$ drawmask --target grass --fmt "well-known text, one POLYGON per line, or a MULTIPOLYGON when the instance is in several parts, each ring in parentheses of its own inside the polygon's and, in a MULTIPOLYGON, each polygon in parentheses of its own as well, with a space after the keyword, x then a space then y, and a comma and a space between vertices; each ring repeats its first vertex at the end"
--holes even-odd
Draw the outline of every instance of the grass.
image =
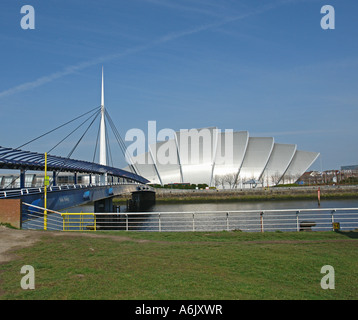
POLYGON ((170 300, 175 299, 184 300, 283 299, 287 300, 300 299, 358 299, 358 232, 274 232, 262 233, 226 232, 151 233, 139 232, 99 232, 94 236, 79 236, 72 234, 53 236, 45 231, 42 237, 34 246, 16 251, 17 259, 2 265, 0 299, 83 299, 170 300), (20 286, 21 275, 20 270, 24 264, 32 265, 35 269, 35 290, 22 290, 20 286), (320 273, 321 267, 328 264, 335 268, 335 290, 323 290, 320 286, 321 279, 324 275, 320 273))
MULTIPOLYGON (((214 195, 216 194, 205 196, 204 195, 198 196, 173 196, 159 197, 156 199, 156 203, 201 203, 224 202, 243 202, 266 201, 279 200, 283 201, 312 200, 317 200, 317 193, 303 193, 301 194, 254 194, 232 195, 214 195)), ((321 194, 321 200, 351 199, 358 199, 358 194, 351 192, 352 193, 347 192, 345 193, 331 193, 321 194)))
MULTIPOLYGON (((220 192, 216 193, 212 192, 206 193, 191 194, 189 189, 188 193, 180 194, 171 194, 157 195, 156 199, 156 203, 170 204, 183 203, 202 203, 225 202, 241 202, 264 201, 278 200, 285 201, 293 200, 291 201, 304 200, 317 200, 317 191, 302 191, 304 192, 290 190, 286 190, 282 193, 276 189, 275 192, 263 191, 261 190, 256 192, 244 193, 246 192, 230 193, 220 192)), ((346 191, 342 190, 338 191, 321 192, 321 200, 358 199, 358 193, 354 191, 346 191)), ((117 205, 126 204, 127 199, 118 198, 114 198, 113 203, 117 205)))

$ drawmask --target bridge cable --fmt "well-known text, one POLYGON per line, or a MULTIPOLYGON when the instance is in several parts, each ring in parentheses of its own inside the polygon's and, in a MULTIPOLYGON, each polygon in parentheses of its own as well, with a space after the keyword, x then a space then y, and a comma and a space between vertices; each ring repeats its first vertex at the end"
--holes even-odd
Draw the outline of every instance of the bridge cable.
MULTIPOLYGON (((63 165, 69 160, 69 159, 81 141, 92 125, 99 115, 100 114, 100 110, 97 110, 96 115, 87 128, 75 145, 67 156, 67 158, 60 164, 63 165)), ((59 173, 63 172, 64 168, 56 172, 56 178, 55 176, 56 180, 59 174, 59 173)), ((52 183, 53 185, 53 180, 52 183)))
MULTIPOLYGON (((81 126, 91 118, 97 112, 93 113, 93 111, 98 110, 99 107, 96 107, 87 112, 53 129, 41 135, 14 149, 15 150, 17 150, 41 138, 61 128, 90 113, 92 113, 90 117, 79 126, 62 140, 51 149, 50 150, 48 153, 54 149, 68 137, 74 132, 81 126)), ((4 188, 6 189, 7 188, 20 178, 20 176, 16 176, 18 177, 12 179, 12 181, 4 188)))
POLYGON ((20 178, 20 175, 18 176, 17 177, 12 179, 11 182, 3 189, 6 189, 11 185, 17 180, 20 178))
MULTIPOLYGON (((97 114, 95 113, 93 114, 91 114, 90 117, 89 117, 78 126, 72 131, 64 138, 48 151, 49 154, 52 150, 53 150, 65 140, 76 131, 84 124, 88 121, 94 116, 97 114)), ((99 112, 98 110, 97 112, 99 112)))
POLYGON ((115 125, 108 112, 105 109, 106 116, 114 134, 118 144, 119 144, 120 148, 122 151, 123 155, 128 157, 131 163, 129 163, 129 166, 134 174, 139 174, 139 171, 137 167, 136 167, 129 154, 127 154, 125 144, 118 131, 115 125))
POLYGON ((71 120, 49 131, 39 136, 16 148, 14 149, 16 150, 21 148, 43 137, 59 129, 76 120, 94 111, 94 110, 98 110, 99 107, 97 107, 93 109, 71 120))
POLYGON ((118 131, 113 121, 107 111, 106 116, 108 117, 113 133, 114 133, 118 143, 125 157, 128 157, 131 163, 129 163, 129 166, 132 172, 136 174, 139 174, 139 170, 138 169, 135 165, 129 154, 127 153, 125 144, 118 131))
POLYGON ((100 114, 100 110, 98 110, 96 115, 87 128, 83 134, 73 148, 68 155, 67 158, 70 158, 77 147, 81 141, 92 125, 99 115, 100 114))
MULTIPOLYGON (((105 132, 106 144, 107 154, 109 154, 111 162, 111 166, 113 167, 113 163, 112 154, 109 141, 109 137, 107 128, 107 124, 105 127, 105 132)), ((109 164, 109 161, 108 162, 109 164)))
POLYGON ((123 154, 125 153, 126 149, 125 143, 124 142, 114 124, 114 123, 109 115, 109 114, 105 109, 106 115, 106 116, 114 134, 119 145, 121 149, 123 154))
POLYGON ((92 161, 94 165, 94 163, 97 150, 98 143, 99 139, 100 131, 100 126, 99 124, 97 135, 96 141, 95 148, 93 156, 93 160, 92 161))

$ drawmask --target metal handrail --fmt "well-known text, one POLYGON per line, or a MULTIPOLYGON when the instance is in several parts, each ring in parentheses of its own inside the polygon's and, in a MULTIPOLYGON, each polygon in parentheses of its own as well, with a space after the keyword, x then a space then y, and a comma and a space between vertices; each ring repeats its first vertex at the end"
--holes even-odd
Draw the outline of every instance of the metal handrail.
MULTIPOLYGON (((71 185, 67 185, 53 186, 48 188, 46 192, 52 192, 65 190, 69 190, 79 188, 84 188, 101 187, 120 185, 132 185, 132 184, 136 185, 138 183, 130 182, 125 183, 123 182, 118 182, 114 183, 110 183, 106 184, 101 183, 81 184, 71 185)), ((30 194, 41 193, 44 191, 44 187, 34 187, 30 188, 14 189, 9 189, 0 191, 0 199, 4 198, 17 197, 18 197, 25 194, 23 193, 30 194)))
MULTIPOLYGON (((284 231, 299 231, 313 228, 317 230, 335 230, 334 224, 338 222, 342 229, 350 230, 358 228, 358 208, 315 208, 311 209, 245 210, 227 211, 154 212, 118 213, 61 213, 51 210, 47 210, 53 213, 57 213, 60 217, 56 222, 59 230, 71 231, 98 230, 154 231, 212 231, 229 230, 259 231, 263 232, 279 230, 284 231)), ((37 209, 44 209, 39 206, 29 205, 37 209)))

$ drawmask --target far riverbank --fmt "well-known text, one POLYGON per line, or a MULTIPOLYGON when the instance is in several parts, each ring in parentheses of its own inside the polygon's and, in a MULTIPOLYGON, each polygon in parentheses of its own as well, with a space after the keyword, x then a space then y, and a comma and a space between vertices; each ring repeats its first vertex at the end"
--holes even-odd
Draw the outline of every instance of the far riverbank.
MULTIPOLYGON (((318 186, 309 186, 307 187, 275 187, 267 188, 237 189, 203 190, 168 189, 160 188, 155 189, 156 193, 156 203, 195 203, 243 201, 286 200, 309 200, 318 199, 318 186)), ((358 199, 358 186, 354 185, 350 186, 320 186, 320 199, 358 199)), ((130 198, 130 194, 114 198, 114 203, 122 203, 130 198)))

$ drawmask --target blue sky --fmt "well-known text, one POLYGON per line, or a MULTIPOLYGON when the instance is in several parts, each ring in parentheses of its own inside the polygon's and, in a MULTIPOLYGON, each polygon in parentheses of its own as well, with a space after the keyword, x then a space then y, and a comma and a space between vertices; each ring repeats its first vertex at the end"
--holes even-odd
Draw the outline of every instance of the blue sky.
MULTIPOLYGON (((248 130, 251 136, 273 136, 276 142, 297 144, 299 150, 320 152, 321 156, 311 168, 316 170, 339 169, 341 165, 358 164, 358 51, 357 0, 276 0, 272 1, 246 0, 110 0, 96 1, 62 0, 42 1, 30 0, 25 3, 11 0, 3 0, 0 5, 0 146, 17 147, 35 137, 95 107, 100 105, 100 85, 102 64, 105 72, 105 105, 122 136, 131 128, 146 129, 148 120, 156 120, 158 129, 169 128, 175 130, 216 126, 221 129, 248 130), (22 30, 20 9, 26 3, 35 8, 35 30, 22 30), (335 7, 335 30, 323 30, 320 25, 322 6, 328 4, 335 7)), ((72 129, 70 127, 23 148, 45 153, 72 129)), ((73 156, 78 159, 92 160, 97 129, 94 127, 73 156)), ((75 136, 52 153, 66 156, 80 135, 75 136)))

